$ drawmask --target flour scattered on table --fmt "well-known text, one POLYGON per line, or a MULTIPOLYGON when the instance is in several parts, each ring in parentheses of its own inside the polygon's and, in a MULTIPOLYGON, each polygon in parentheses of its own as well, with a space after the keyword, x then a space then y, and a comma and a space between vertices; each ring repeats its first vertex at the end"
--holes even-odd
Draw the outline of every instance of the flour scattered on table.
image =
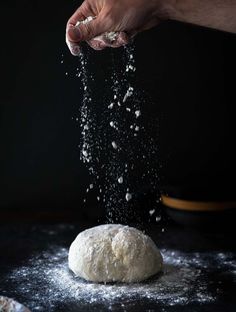
POLYGON ((236 266, 231 253, 186 253, 163 249, 161 250, 164 260, 164 273, 147 282, 128 285, 124 284, 94 284, 75 277, 68 269, 68 250, 60 247, 51 247, 51 249, 30 259, 26 265, 14 270, 9 274, 8 283, 13 283, 18 297, 25 298, 24 302, 34 311, 53 311, 59 303, 66 307, 72 303, 81 307, 85 307, 89 304, 90 308, 99 306, 105 308, 119 307, 121 311, 123 304, 125 312, 125 306, 135 304, 158 302, 158 306, 185 305, 194 303, 207 303, 212 302, 217 299, 218 293, 217 288, 207 276, 207 272, 214 272, 217 274, 230 274, 236 271, 236 266))

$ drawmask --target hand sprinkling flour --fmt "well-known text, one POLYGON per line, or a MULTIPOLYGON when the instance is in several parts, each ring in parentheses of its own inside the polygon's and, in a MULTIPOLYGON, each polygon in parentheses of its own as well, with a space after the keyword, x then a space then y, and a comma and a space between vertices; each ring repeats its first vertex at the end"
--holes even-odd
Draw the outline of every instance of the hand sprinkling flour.
MULTIPOLYGON (((79 56, 80 63, 76 75, 82 82, 83 98, 82 105, 80 108, 80 116, 77 116, 73 119, 80 122, 82 138, 79 146, 80 150, 80 158, 86 164, 92 181, 85 190, 88 197, 91 190, 95 194, 98 202, 106 208, 107 214, 107 219, 110 223, 117 222, 121 223, 126 222, 127 217, 131 216, 139 219, 138 212, 135 211, 136 201, 136 195, 139 191, 139 189, 148 185, 150 189, 155 190, 158 198, 158 173, 159 167, 158 163, 157 146, 154 139, 148 135, 148 133, 142 124, 143 119, 139 118, 141 115, 141 107, 146 101, 142 93, 137 90, 133 84, 133 77, 136 70, 133 47, 124 47, 123 58, 123 68, 112 68, 110 77, 104 78, 111 82, 111 85, 103 91, 104 97, 98 99, 93 96, 96 90, 91 89, 92 83, 96 78, 89 61, 89 55, 80 51, 79 56), (95 112, 98 105, 101 112, 102 120, 99 120, 99 116, 95 112), (140 175, 134 178, 133 172, 138 171, 140 175), (96 194, 97 190, 100 194, 96 194)), ((77 22, 75 27, 79 28, 83 25, 94 22, 96 19, 89 16, 86 20, 77 22)), ((114 33, 107 33, 102 35, 110 38, 110 40, 116 40, 114 33)), ((84 204, 89 201, 85 197, 84 204)))
MULTIPOLYGON (((88 42, 89 45, 93 48, 97 50, 101 49, 100 47, 104 45, 112 47, 115 47, 117 43, 116 43, 121 33, 112 31, 110 32, 106 32, 98 36, 96 36, 89 41, 88 42)), ((69 41, 66 37, 66 41, 69 48, 71 52, 74 56, 80 55, 80 51, 79 46, 69 41)), ((85 25, 90 23, 91 22, 97 18, 89 15, 85 20, 77 21, 75 25, 75 28, 79 30, 81 27, 81 25, 85 25)))
MULTIPOLYGON (((204 26, 229 32, 236 33, 236 7, 234 1, 217 0, 218 6, 211 0, 200 1, 192 0, 173 1, 171 0, 155 0, 151 1, 141 0, 85 0, 69 20, 67 24, 66 35, 66 41, 73 55, 78 55, 80 49, 79 46, 82 41, 86 41, 93 49, 100 50, 109 47, 117 48, 127 44, 130 38, 134 37, 138 33, 156 26, 163 21, 172 19, 182 22, 204 26), (81 22, 86 15, 88 18, 81 22), (97 16, 95 18, 90 16, 97 16)), ((133 70, 133 67, 127 67, 126 71, 133 70)))

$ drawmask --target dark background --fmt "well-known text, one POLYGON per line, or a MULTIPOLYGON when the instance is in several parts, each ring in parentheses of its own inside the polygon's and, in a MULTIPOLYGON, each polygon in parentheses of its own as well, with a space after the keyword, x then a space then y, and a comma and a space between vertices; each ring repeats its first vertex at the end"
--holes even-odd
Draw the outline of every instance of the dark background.
MULTIPOLYGON (((0 207, 2 216, 12 211, 22 212, 27 211, 58 214, 62 211, 75 212, 81 216, 99 216, 102 212, 92 205, 82 208, 82 203, 86 187, 90 181, 87 169, 80 161, 78 148, 80 133, 78 126, 72 119, 81 102, 81 93, 78 80, 64 74, 78 65, 78 58, 72 58, 65 45, 64 38, 66 21, 78 6, 80 1, 17 1, 0 2, 1 22, 1 59, 0 129, 0 207), (60 64, 63 55, 65 64, 60 64)), ((137 85, 151 97, 152 103, 147 108, 147 113, 159 119, 159 140, 160 158, 163 168, 161 173, 163 189, 177 189, 182 186, 197 197, 222 198, 227 199, 235 197, 235 126, 235 74, 236 36, 230 34, 175 22, 166 22, 160 26, 138 36, 136 40, 137 85)), ((92 54, 96 63, 96 54, 99 53, 99 58, 106 58, 108 51, 92 54)))

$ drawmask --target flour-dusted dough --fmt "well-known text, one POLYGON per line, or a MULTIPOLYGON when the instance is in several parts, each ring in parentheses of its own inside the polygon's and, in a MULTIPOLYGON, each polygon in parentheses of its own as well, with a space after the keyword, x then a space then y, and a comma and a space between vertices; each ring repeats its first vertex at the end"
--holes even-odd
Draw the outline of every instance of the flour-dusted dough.
POLYGON ((154 242, 149 237, 133 227, 112 224, 102 225, 81 232, 70 246, 69 255, 69 267, 76 275, 89 281, 98 282, 124 282, 128 283, 142 281, 156 274, 161 270, 163 261, 162 257, 154 242))
POLYGON ((30 312, 27 308, 12 299, 6 297, 0 296, 0 312, 30 312))

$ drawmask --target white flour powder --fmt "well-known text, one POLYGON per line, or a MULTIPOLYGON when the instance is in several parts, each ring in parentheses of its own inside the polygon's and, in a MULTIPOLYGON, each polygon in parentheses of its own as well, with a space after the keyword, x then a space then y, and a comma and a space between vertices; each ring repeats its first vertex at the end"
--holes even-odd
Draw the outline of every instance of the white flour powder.
POLYGON ((117 305, 120 307, 119 311, 124 311, 127 304, 136 304, 141 300, 147 302, 158 302, 158 306, 187 304, 196 303, 207 303, 212 302, 217 299, 217 287, 213 291, 210 280, 206 276, 206 272, 213 270, 218 271, 222 274, 225 272, 235 272, 236 268, 236 264, 233 260, 233 255, 229 253, 186 253, 163 249, 161 251, 164 258, 164 270, 162 274, 147 282, 128 285, 124 284, 94 284, 75 277, 68 269, 68 264, 67 260, 68 250, 60 247, 51 247, 51 249, 30 259, 26 265, 15 270, 9 274, 8 280, 16 286, 16 291, 17 295, 26 296, 31 298, 29 302, 25 301, 32 311, 54 311, 54 309, 59 303, 65 305, 71 303, 81 305, 89 305, 90 308, 97 304, 101 304, 107 309, 117 305))
MULTIPOLYGON (((97 90, 94 89, 94 84, 96 80, 96 72, 92 70, 89 53, 81 53, 79 57, 80 61, 77 76, 82 82, 83 97, 79 120, 81 128, 82 138, 80 146, 81 152, 81 160, 87 165, 94 187, 93 192, 99 191, 99 195, 95 198, 104 205, 107 211, 107 218, 110 223, 117 222, 122 223, 126 222, 127 217, 134 217, 139 218, 136 214, 135 210, 136 206, 136 195, 147 187, 158 194, 159 170, 157 143, 157 138, 153 138, 143 124, 143 115, 141 112, 141 106, 144 105, 146 100, 142 92, 138 91, 133 82, 134 78, 134 74, 136 70, 133 47, 127 47, 123 49, 122 62, 122 66, 118 66, 114 63, 111 70, 110 77, 105 77, 109 83, 102 92, 102 97, 97 98, 95 95, 97 90), (96 113, 99 106, 100 113, 96 113)), ((98 89, 102 88, 102 83, 96 82, 95 87, 98 89)), ((148 126, 152 124, 149 119, 148 126)))

